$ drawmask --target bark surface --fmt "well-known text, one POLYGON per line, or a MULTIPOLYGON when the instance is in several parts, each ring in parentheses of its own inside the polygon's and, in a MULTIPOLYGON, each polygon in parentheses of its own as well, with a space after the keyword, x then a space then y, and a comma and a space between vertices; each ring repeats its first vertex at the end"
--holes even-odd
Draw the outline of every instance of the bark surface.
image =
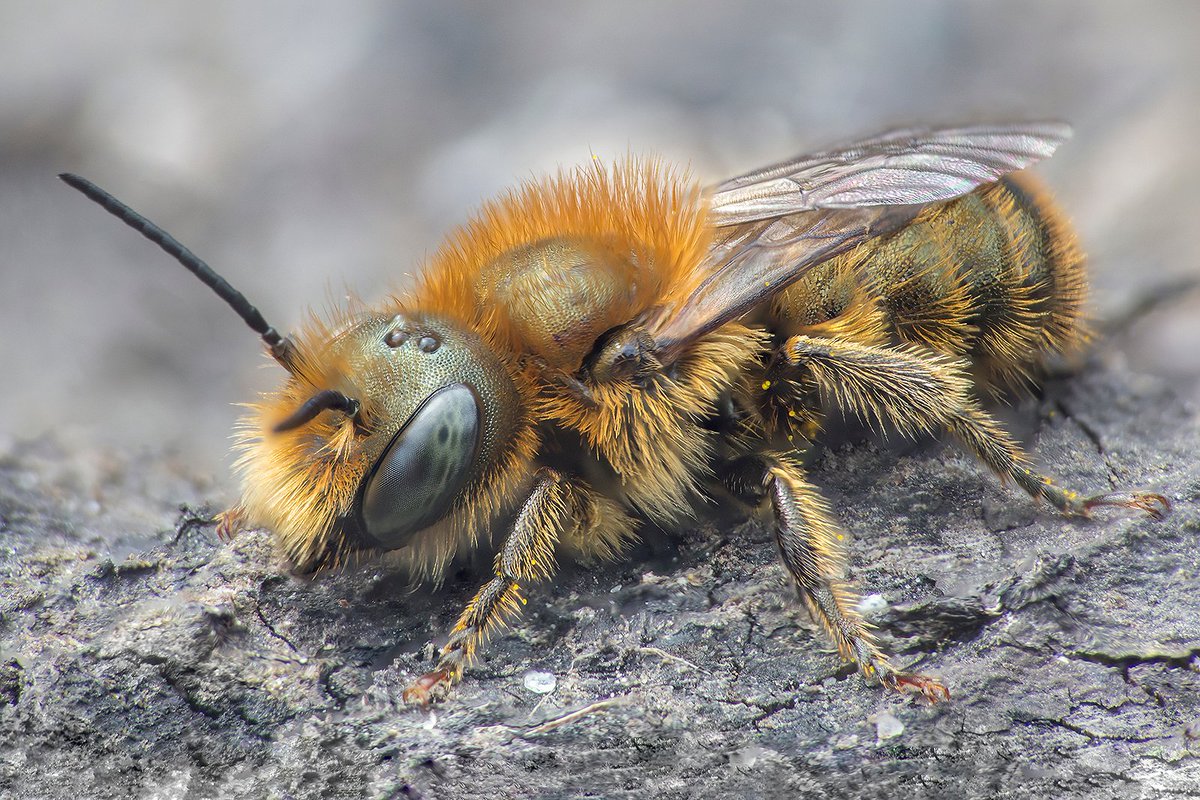
POLYGON ((714 517, 675 537, 654 534, 625 564, 567 568, 556 582, 532 589, 524 622, 495 640, 449 701, 425 713, 401 705, 402 687, 432 664, 432 650, 484 573, 467 565, 441 589, 410 589, 403 577, 369 565, 308 583, 289 576, 274 557, 268 535, 252 531, 225 545, 199 520, 212 509, 184 509, 167 530, 147 526, 146 515, 205 492, 161 458, 83 468, 50 439, 15 446, 0 459, 0 613, 0 794, 17 797, 240 796, 301 797, 639 797, 768 796, 1138 797, 1188 793, 1200 777, 1200 597, 1196 583, 1200 441, 1194 412, 1160 381, 1096 363, 1015 412, 1038 463, 1067 484, 1089 488, 1143 486, 1168 494, 1177 508, 1165 522, 1104 512, 1091 521, 1064 520, 996 481, 968 457, 937 441, 887 448, 854 436, 819 453, 813 471, 852 535, 852 562, 884 644, 899 660, 944 678, 955 699, 935 707, 866 685, 839 662, 787 588, 768 531, 758 523, 714 517))

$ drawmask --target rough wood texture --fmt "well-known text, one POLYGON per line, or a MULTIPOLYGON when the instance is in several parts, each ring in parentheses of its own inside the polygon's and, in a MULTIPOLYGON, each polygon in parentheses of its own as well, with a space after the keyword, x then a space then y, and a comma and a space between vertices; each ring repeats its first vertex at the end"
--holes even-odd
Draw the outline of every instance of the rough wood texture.
MULTIPOLYGON (((1030 415, 1037 458, 1063 480, 1091 486, 1139 484, 1167 490, 1178 510, 1164 523, 1110 516, 1080 523, 1039 512, 947 446, 927 444, 899 454, 858 442, 826 452, 814 474, 836 502, 853 534, 855 574, 878 598, 875 618, 890 649, 947 680, 956 699, 934 708, 872 689, 842 669, 786 591, 769 537, 757 524, 710 524, 642 549, 642 560, 626 566, 569 570, 558 584, 533 591, 527 623, 497 641, 450 702, 427 714, 400 706, 402 686, 429 665, 430 639, 446 629, 475 579, 463 573, 440 592, 407 594, 397 577, 365 568, 308 584, 281 575, 260 532, 221 546, 190 512, 143 544, 84 505, 62 505, 82 487, 54 475, 67 454, 45 441, 7 453, 0 470, 4 534, 0 737, 12 742, 0 762, 0 788, 19 797, 116 797, 156 787, 162 796, 224 796, 251 789, 267 796, 569 797, 700 797, 719 784, 729 796, 794 796, 807 790, 848 797, 910 796, 1117 797, 1186 793, 1200 780, 1200 594, 1196 590, 1200 439, 1193 414, 1159 381, 1095 364, 1076 380, 1054 384, 1030 415), (557 686, 545 696, 525 688, 532 672, 551 673, 557 686)), ((114 473, 101 488, 104 495, 160 507, 173 490, 140 460, 114 473)))

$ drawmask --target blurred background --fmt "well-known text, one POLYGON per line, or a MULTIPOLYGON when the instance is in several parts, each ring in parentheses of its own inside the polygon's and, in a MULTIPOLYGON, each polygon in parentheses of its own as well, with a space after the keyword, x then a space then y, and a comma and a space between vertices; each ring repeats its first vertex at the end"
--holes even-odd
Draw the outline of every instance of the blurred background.
POLYGON ((285 330, 351 288, 370 301, 398 283, 483 199, 526 177, 596 156, 650 151, 684 163, 709 182, 828 143, 896 126, 1057 117, 1074 124, 1077 136, 1041 169, 1077 225, 1092 262, 1095 315, 1114 321, 1121 333, 1098 346, 1200 399, 1200 294, 1187 287, 1200 277, 1200 3, 1035 2, 989 3, 608 2, 572 9, 560 3, 232 2, 4 2, 0 4, 0 451, 51 431, 68 453, 107 452, 130 458, 165 448, 196 474, 212 476, 218 498, 233 499, 227 446, 236 406, 283 377, 262 355, 258 339, 222 303, 170 259, 53 178, 64 169, 88 176, 168 229, 244 291, 274 325, 285 330), (1135 310, 1166 298, 1142 317, 1135 310))

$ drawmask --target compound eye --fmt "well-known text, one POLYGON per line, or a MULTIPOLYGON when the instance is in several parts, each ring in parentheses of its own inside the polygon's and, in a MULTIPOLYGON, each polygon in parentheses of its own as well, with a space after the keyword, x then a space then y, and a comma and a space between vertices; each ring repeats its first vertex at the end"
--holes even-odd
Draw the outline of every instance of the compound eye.
POLYGON ((390 550, 404 547, 414 534, 443 518, 469 478, 479 447, 481 424, 480 403, 473 389, 464 384, 451 384, 430 395, 390 442, 364 482, 360 498, 362 529, 379 547, 390 550))

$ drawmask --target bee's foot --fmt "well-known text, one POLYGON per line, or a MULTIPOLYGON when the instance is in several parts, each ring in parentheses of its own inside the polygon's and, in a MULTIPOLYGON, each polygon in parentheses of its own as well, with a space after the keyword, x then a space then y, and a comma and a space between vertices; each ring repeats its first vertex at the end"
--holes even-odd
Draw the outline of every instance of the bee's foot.
POLYGON ((880 673, 880 682, 885 686, 901 693, 920 693, 932 704, 949 701, 951 696, 949 690, 938 680, 924 675, 894 671, 880 673))
POLYGON ((1108 493, 1088 498, 1083 502, 1083 510, 1085 514, 1093 508, 1107 506, 1128 508, 1143 511, 1156 520, 1161 521, 1172 511, 1172 506, 1169 500, 1162 495, 1154 493, 1130 492, 1128 493, 1108 493))
POLYGON ((240 532, 246 529, 247 521, 247 512, 240 504, 216 515, 216 534, 221 541, 230 541, 240 532))
POLYGON ((439 668, 421 676, 405 689, 402 696, 405 703, 411 705, 418 705, 423 708, 428 707, 430 703, 444 699, 448 693, 454 681, 454 671, 448 668, 439 668))

